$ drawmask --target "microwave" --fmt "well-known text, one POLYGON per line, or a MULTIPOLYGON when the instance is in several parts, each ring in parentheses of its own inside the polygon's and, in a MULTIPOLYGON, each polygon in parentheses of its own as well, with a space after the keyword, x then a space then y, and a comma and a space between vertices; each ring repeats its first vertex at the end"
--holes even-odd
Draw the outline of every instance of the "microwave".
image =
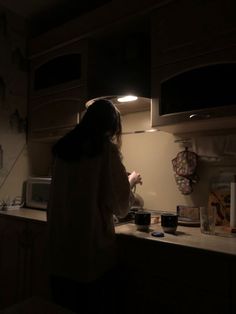
POLYGON ((51 177, 31 177, 26 181, 25 198, 25 206, 28 208, 32 208, 37 209, 46 210, 49 198, 50 187, 51 183, 51 177))

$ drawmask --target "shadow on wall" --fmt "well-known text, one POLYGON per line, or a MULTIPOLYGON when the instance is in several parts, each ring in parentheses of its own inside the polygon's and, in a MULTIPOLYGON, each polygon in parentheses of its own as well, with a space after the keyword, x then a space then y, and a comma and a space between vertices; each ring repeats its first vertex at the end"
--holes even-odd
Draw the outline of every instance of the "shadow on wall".
POLYGON ((50 176, 51 174, 52 159, 52 155, 51 152, 53 143, 47 143, 29 142, 28 145, 28 150, 30 166, 30 175, 33 176, 50 176))

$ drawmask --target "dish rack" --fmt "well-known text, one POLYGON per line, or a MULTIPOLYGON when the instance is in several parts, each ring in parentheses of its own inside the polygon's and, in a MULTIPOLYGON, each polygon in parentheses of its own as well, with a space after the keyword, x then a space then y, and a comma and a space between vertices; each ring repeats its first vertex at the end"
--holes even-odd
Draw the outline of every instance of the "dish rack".
POLYGON ((20 196, 16 196, 16 197, 12 199, 8 198, 7 200, 0 200, 0 210, 2 211, 15 210, 19 210, 22 206, 23 208, 24 202, 23 203, 22 199, 20 196))

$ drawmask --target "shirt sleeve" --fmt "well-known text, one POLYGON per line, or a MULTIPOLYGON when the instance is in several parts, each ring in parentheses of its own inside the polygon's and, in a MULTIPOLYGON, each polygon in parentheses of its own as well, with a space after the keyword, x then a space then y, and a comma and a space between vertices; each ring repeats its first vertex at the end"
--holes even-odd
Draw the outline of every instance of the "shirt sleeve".
POLYGON ((127 215, 130 207, 130 203, 132 202, 132 195, 129 182, 127 173, 125 168, 121 160, 119 151, 116 146, 112 145, 110 151, 109 156, 110 188, 109 207, 112 208, 113 214, 119 217, 123 217, 127 215))

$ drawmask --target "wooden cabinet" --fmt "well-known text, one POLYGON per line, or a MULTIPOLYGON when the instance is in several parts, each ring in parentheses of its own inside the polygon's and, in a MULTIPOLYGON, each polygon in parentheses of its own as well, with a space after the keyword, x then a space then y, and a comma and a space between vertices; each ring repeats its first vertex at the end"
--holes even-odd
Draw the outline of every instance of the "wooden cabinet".
POLYGON ((118 240, 121 253, 121 259, 118 265, 123 265, 123 270, 121 274, 123 278, 122 286, 125 287, 127 296, 126 303, 127 313, 147 313, 153 311, 156 307, 156 312, 174 313, 185 314, 189 313, 198 314, 219 313, 232 314, 231 310, 232 292, 230 283, 231 279, 231 265, 235 264, 235 259, 207 251, 172 245, 167 243, 158 242, 119 235, 118 240))
POLYGON ((29 296, 40 296, 46 298, 46 299, 50 297, 50 286, 48 272, 48 263, 47 244, 47 240, 46 223, 30 222, 28 228, 32 234, 31 241, 32 241, 30 254, 31 256, 30 275, 29 296))
POLYGON ((60 47, 56 47, 51 51, 33 58, 31 61, 29 109, 29 139, 34 140, 43 141, 56 139, 65 134, 77 124, 78 120, 78 113, 83 111, 86 92, 87 76, 87 41, 82 40, 77 42, 60 47))
POLYGON ((82 86, 78 86, 64 91, 60 91, 56 93, 48 95, 38 96, 40 97, 31 98, 29 112, 29 116, 30 138, 34 140, 43 140, 43 141, 56 139, 63 135, 71 129, 78 123, 79 117, 79 113, 82 109, 84 104, 84 91, 82 86))
POLYGON ((230 285, 232 290, 231 295, 231 313, 235 313, 236 311, 236 299, 235 297, 236 293, 236 289, 235 285, 236 275, 235 264, 231 264, 231 270, 230 285))
POLYGON ((1 215, 0 218, 0 234, 1 238, 0 245, 0 280, 1 284, 0 289, 0 307, 2 308, 18 302, 32 296, 39 295, 37 296, 49 297, 49 288, 47 272, 46 245, 46 225, 45 223, 23 220, 12 217, 5 217, 1 215))
POLYGON ((1 239, 0 246, 0 280, 1 284, 0 289, 0 304, 1 308, 11 304, 18 301, 20 297, 20 291, 24 290, 21 279, 22 277, 22 270, 24 259, 20 245, 19 247, 20 236, 23 232, 24 227, 24 223, 20 221, 11 220, 0 217, 0 235, 1 239))
POLYGON ((71 87, 84 86, 86 82, 87 76, 87 40, 80 40, 72 43, 54 47, 50 50, 37 55, 32 58, 30 64, 30 97, 34 97, 43 95, 47 95, 71 88, 71 87))
POLYGON ((234 0, 230 0, 223 2, 221 0, 211 1, 205 1, 199 0, 195 1, 182 0, 178 1, 171 1, 166 5, 152 12, 152 51, 153 55, 152 62, 153 67, 163 66, 163 65, 177 62, 181 60, 187 59, 206 54, 227 48, 235 44, 235 35, 236 23, 234 15, 236 8, 236 4, 234 0))
MULTIPOLYGON (((197 107, 188 108, 188 110, 180 109, 166 114, 162 114, 163 108, 161 102, 163 98, 162 87, 165 82, 185 73, 193 73, 193 70, 212 68, 222 65, 231 69, 232 83, 235 78, 235 69, 236 51, 235 47, 230 47, 210 54, 202 55, 194 58, 190 58, 173 64, 169 64, 162 67, 152 69, 152 126, 160 128, 162 130, 174 133, 187 133, 214 130, 225 130, 234 129, 236 124, 236 105, 233 101, 231 104, 226 104, 230 96, 227 92, 227 87, 229 76, 222 75, 218 83, 218 87, 214 86, 213 80, 206 83, 198 94, 198 89, 202 84, 190 87, 197 92, 191 94, 191 100, 188 104, 195 102, 197 107), (212 90, 212 100, 218 93, 223 94, 219 97, 225 97, 225 101, 222 101, 222 106, 219 102, 218 106, 204 106, 204 102, 208 99, 210 94, 209 90, 212 90), (199 99, 201 94, 202 102, 197 103, 197 99, 199 99), (204 97, 204 88, 207 90, 204 97), (222 80, 222 86, 220 86, 220 80, 222 80)), ((182 96, 176 87, 172 84, 171 88, 179 94, 179 98, 174 100, 168 105, 177 110, 177 104, 175 108, 174 102, 180 104, 180 98, 183 97, 187 98, 190 92, 186 90, 186 96, 183 90, 188 87, 189 81, 182 82, 182 87, 183 92, 182 96)), ((202 81, 207 80, 204 77, 202 81)))
POLYGON ((62 47, 53 49, 44 54, 34 57, 31 62, 31 66, 29 116, 29 131, 30 139, 41 141, 54 140, 58 138, 66 133, 75 126, 78 121, 77 113, 82 112, 86 101, 99 97, 128 94, 134 94, 141 97, 150 97, 150 21, 148 15, 142 15, 137 17, 131 17, 120 23, 115 23, 104 29, 99 29, 88 35, 86 39, 80 40, 75 43, 70 44, 66 44, 62 47))
MULTIPOLYGON (((194 86, 195 90, 192 94, 192 99, 195 99, 196 106, 185 110, 185 103, 179 111, 163 112, 164 100, 163 83, 179 76, 185 73, 204 68, 227 64, 232 65, 232 73, 236 60, 236 51, 235 47, 236 41, 236 21, 233 16, 236 6, 235 1, 230 0, 223 3, 219 0, 215 1, 193 1, 182 0, 178 1, 173 1, 153 12, 152 15, 151 39, 152 43, 152 93, 152 126, 168 132, 177 133, 205 132, 211 130, 225 130, 234 129, 236 124, 236 106, 235 101, 226 105, 222 101, 222 105, 212 104, 210 107, 204 104, 204 101, 197 103, 199 94, 204 94, 204 88, 209 93, 210 88, 215 95, 220 89, 227 90, 224 86, 229 83, 228 75, 222 77, 221 80, 225 80, 221 86, 212 84, 214 80, 209 80, 202 89, 201 83, 194 86)), ((186 87, 185 101, 188 90, 188 80, 187 79, 181 83, 184 91, 186 87)), ((173 85, 172 91, 179 93, 178 85, 173 85)), ((177 95, 178 98, 177 103, 181 105, 181 97, 177 95)), ((174 103, 169 103, 171 107, 178 106, 174 103)), ((225 100, 229 96, 226 91, 225 100)), ((168 95, 172 94, 170 90, 168 95)), ((232 77, 236 77, 233 73, 232 77)))

